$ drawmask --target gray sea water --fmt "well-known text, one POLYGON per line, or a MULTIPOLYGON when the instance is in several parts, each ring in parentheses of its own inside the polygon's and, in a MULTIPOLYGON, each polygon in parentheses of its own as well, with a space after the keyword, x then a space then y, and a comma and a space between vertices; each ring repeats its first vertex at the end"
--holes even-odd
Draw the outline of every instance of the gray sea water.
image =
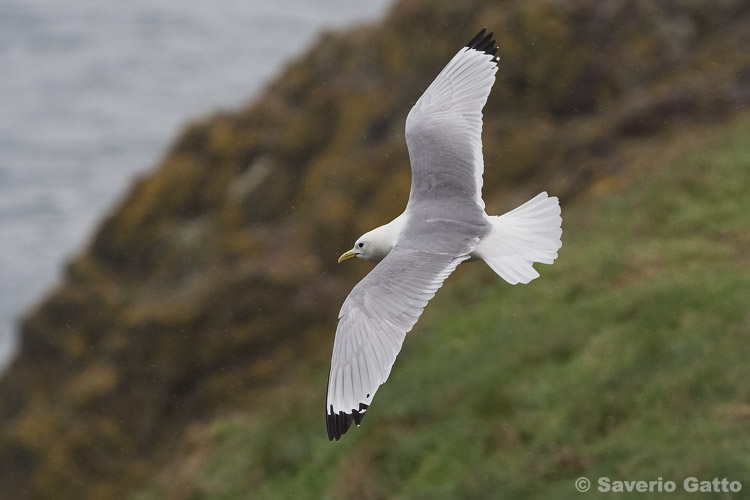
POLYGON ((234 108, 246 102, 292 57, 304 49, 321 31, 371 19, 384 12, 391 0, 352 1, 348 0, 220 0, 212 2, 193 0, 136 0, 127 2, 76 0, 3 0, 0 4, 0 370, 7 364, 17 344, 18 319, 56 283, 65 260, 83 246, 96 224, 125 192, 135 175, 151 169, 184 122, 221 108, 234 108))

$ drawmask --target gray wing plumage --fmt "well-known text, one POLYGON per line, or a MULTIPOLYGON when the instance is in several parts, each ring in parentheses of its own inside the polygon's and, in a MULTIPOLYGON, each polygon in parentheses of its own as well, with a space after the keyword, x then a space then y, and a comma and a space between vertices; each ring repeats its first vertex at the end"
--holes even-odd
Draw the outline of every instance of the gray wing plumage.
POLYGON ((457 53, 415 104, 406 119, 406 139, 409 151, 412 173, 412 183, 409 204, 410 209, 417 207, 420 203, 434 205, 436 201, 447 211, 454 211, 455 205, 465 206, 475 213, 483 213, 484 203, 481 198, 482 176, 484 168, 481 137, 482 129, 482 111, 494 83, 497 67, 495 42, 492 38, 492 33, 484 36, 484 29, 475 39, 457 53), (444 202, 449 199, 453 201, 449 205, 444 202))
POLYGON ((405 248, 394 248, 365 278, 356 285, 344 303, 339 314, 339 322, 335 338, 327 394, 327 416, 326 421, 329 439, 337 440, 346 432, 353 422, 359 425, 379 386, 386 381, 406 334, 414 326, 427 303, 458 264, 468 258, 468 254, 457 256, 446 254, 437 254, 405 248))
POLYGON ((359 425, 379 386, 387 379, 405 337, 417 321, 427 303, 458 264, 467 259, 479 240, 489 231, 481 194, 483 163, 481 145, 482 111, 497 72, 494 39, 482 31, 453 58, 412 108, 406 123, 406 137, 412 168, 412 187, 406 211, 407 222, 393 249, 352 291, 342 306, 335 338, 326 404, 326 421, 329 439, 338 440, 353 423, 359 425))

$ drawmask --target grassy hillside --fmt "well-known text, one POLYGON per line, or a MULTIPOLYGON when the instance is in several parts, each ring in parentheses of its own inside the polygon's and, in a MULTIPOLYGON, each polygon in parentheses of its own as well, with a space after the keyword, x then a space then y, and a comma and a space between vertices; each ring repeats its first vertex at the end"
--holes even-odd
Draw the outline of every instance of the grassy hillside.
MULTIPOLYGON (((594 189, 594 194, 564 209, 564 246, 554 267, 540 266, 541 277, 527 286, 507 286, 480 263, 467 265, 438 293, 416 331, 409 335, 389 380, 379 392, 361 428, 349 432, 339 443, 328 443, 324 429, 323 402, 327 370, 325 362, 288 374, 281 390, 266 397, 264 406, 194 429, 181 457, 163 471, 160 479, 133 499, 339 499, 475 498, 574 499, 599 497, 599 492, 577 493, 573 482, 580 476, 629 480, 674 480, 680 493, 684 477, 725 478, 744 481, 744 492, 720 498, 746 498, 750 485, 750 259, 750 118, 712 130, 674 132, 632 152, 632 164, 643 166, 594 189)), ((640 493, 637 498, 663 498, 665 493, 640 493)), ((689 498, 719 498, 703 492, 689 498)))

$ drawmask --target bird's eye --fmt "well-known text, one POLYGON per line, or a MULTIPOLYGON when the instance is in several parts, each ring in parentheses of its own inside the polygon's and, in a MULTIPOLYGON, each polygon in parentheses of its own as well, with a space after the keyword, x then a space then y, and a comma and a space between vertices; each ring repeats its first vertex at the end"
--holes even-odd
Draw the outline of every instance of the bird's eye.
POLYGON ((364 246, 364 243, 360 242, 359 244, 358 242, 358 247, 361 248, 364 246))

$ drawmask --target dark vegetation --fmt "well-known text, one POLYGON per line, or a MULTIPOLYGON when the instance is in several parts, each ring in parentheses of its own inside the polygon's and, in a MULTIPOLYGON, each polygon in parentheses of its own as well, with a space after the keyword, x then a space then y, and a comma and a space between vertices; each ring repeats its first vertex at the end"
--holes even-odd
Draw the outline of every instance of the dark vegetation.
POLYGON ((67 498, 113 499, 150 483, 143 495, 158 498, 244 498, 260 491, 261 497, 337 497, 492 496, 565 498, 575 476, 653 471, 655 475, 726 474, 747 472, 748 396, 746 387, 747 291, 747 206, 739 186, 747 186, 747 125, 725 126, 750 100, 750 9, 742 1, 508 1, 495 3, 403 0, 380 24, 324 36, 244 110, 223 113, 186 127, 153 174, 140 180, 94 235, 87 250, 70 262, 63 282, 23 321, 21 354, 0 382, 0 497, 16 499, 67 498), (367 264, 336 267, 336 258, 361 232, 388 221, 403 209, 409 189, 408 157, 402 134, 407 111, 446 62, 483 25, 495 30, 500 48, 499 77, 485 111, 485 198, 490 212, 506 210, 544 189, 561 196, 565 221, 561 259, 530 287, 506 287, 477 263, 458 273, 413 335, 363 426, 337 446, 328 444, 323 423, 325 380, 338 307, 367 264), (707 141, 713 128, 735 139, 707 141), (444 362, 462 353, 465 370, 444 362))

